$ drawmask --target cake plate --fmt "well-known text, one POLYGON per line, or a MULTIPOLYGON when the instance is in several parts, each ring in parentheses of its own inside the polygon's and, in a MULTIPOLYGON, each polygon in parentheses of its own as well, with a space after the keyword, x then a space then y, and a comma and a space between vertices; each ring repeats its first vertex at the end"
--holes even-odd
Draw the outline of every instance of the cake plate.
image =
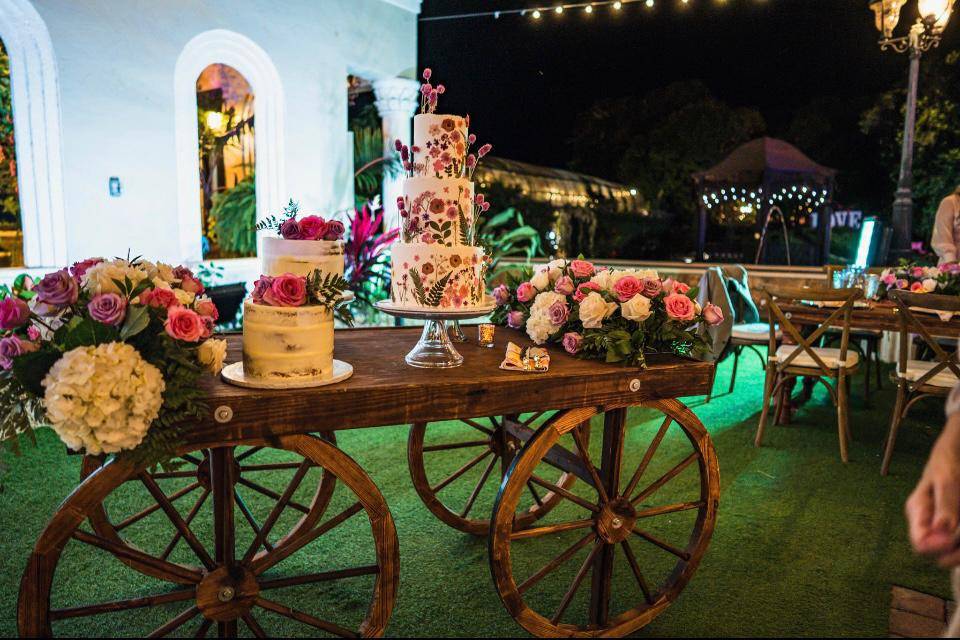
POLYGON ((353 373, 353 366, 348 363, 334 359, 331 378, 318 378, 282 380, 268 379, 250 377, 245 375, 242 361, 229 364, 222 369, 221 376, 224 381, 235 386, 258 389, 295 389, 319 387, 338 383, 351 377, 353 373))
POLYGON ((404 358, 408 365, 421 368, 450 368, 460 366, 464 358, 456 350, 447 331, 446 322, 472 319, 482 317, 492 312, 496 307, 495 301, 488 296, 480 306, 461 310, 415 309, 400 307, 387 300, 375 303, 376 309, 393 316, 408 319, 426 321, 419 341, 404 358))

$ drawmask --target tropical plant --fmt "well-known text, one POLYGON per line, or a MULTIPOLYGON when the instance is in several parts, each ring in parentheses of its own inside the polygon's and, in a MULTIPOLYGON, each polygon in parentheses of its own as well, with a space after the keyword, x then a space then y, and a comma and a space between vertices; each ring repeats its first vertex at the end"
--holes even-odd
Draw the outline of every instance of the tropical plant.
POLYGON ((218 245, 222 254, 240 256, 256 255, 256 196, 254 175, 250 174, 230 189, 213 195, 210 215, 218 245))
POLYGON ((383 213, 379 205, 377 198, 356 209, 350 218, 349 233, 344 247, 345 259, 345 277, 356 298, 351 305, 354 315, 367 316, 373 312, 375 302, 388 298, 390 285, 390 269, 389 254, 384 251, 399 236, 399 228, 381 232, 383 213))
POLYGON ((380 193, 384 177, 389 176, 393 177, 399 175, 401 171, 400 162, 394 154, 384 155, 383 140, 381 130, 375 127, 363 126, 353 130, 354 140, 355 198, 357 207, 362 207, 380 193))
POLYGON ((12 101, 9 58, 1 41, 0 43, 0 221, 18 223, 20 214, 17 179, 17 168, 15 152, 12 101))
POLYGON ((484 247, 487 255, 490 259, 487 275, 488 282, 493 282, 509 268, 501 262, 516 262, 518 258, 528 263, 531 259, 542 253, 540 235, 538 231, 525 223, 522 214, 512 207, 486 219, 479 219, 476 233, 477 244, 484 247))

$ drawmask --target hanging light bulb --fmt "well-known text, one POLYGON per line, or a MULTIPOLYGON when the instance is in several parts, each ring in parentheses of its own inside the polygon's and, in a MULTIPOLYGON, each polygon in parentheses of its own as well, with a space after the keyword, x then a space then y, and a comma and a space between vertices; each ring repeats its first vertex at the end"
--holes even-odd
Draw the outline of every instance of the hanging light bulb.
POLYGON ((593 12, 593 6, 591 5, 587 5, 584 9, 585 13, 590 14, 593 12))
POLYGON ((617 1, 613 3, 613 6, 614 10, 620 10, 622 7, 622 2, 621 2, 618 0, 617 1))
POLYGON ((532 17, 535 19, 539 19, 541 16, 541 12, 538 10, 534 10, 532 13, 532 17))
POLYGON ((646 0, 646 2, 645 3, 648 8, 652 8, 654 5, 654 0, 646 0))
POLYGON ((563 7, 562 5, 559 5, 554 8, 555 13, 559 14, 563 13, 564 8, 563 7))

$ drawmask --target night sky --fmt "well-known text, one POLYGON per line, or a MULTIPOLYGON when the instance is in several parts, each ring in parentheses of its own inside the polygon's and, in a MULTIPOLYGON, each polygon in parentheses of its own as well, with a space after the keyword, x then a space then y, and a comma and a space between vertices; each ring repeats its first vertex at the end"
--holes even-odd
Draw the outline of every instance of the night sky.
MULTIPOLYGON (((702 79, 718 97, 732 105, 759 108, 768 123, 768 133, 777 135, 786 127, 796 109, 816 98, 844 100, 879 93, 906 81, 906 55, 880 51, 868 0, 692 0, 685 6, 678 0, 657 0, 652 10, 640 3, 627 5, 617 14, 605 7, 588 16, 580 10, 568 10, 559 16, 547 11, 539 21, 517 15, 419 23, 419 65, 433 67, 434 81, 446 84, 449 91, 441 99, 441 112, 472 114, 472 131, 495 146, 495 155, 552 166, 565 166, 570 158, 567 140, 579 114, 598 98, 641 95, 677 80, 702 79)), ((538 4, 529 0, 424 0, 422 17, 481 10, 550 7, 552 2, 538 4)), ((910 2, 900 23, 901 32, 915 19, 916 3, 910 2)), ((941 50, 956 47, 959 41, 956 28, 948 29, 941 50)))

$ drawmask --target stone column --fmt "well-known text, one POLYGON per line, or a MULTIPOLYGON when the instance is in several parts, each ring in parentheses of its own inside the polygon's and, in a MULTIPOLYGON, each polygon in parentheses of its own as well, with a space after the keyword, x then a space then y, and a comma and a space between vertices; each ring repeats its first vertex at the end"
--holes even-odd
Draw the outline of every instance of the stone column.
MULTIPOLYGON (((419 105, 419 93, 420 83, 414 80, 401 78, 382 78, 372 83, 376 100, 375 105, 382 119, 382 128, 385 156, 391 156, 396 153, 394 143, 398 138, 406 145, 411 145, 411 119, 414 112, 419 105)), ((382 191, 385 230, 399 226, 399 215, 396 203, 397 198, 401 195, 402 176, 385 176, 383 180, 382 191)))

